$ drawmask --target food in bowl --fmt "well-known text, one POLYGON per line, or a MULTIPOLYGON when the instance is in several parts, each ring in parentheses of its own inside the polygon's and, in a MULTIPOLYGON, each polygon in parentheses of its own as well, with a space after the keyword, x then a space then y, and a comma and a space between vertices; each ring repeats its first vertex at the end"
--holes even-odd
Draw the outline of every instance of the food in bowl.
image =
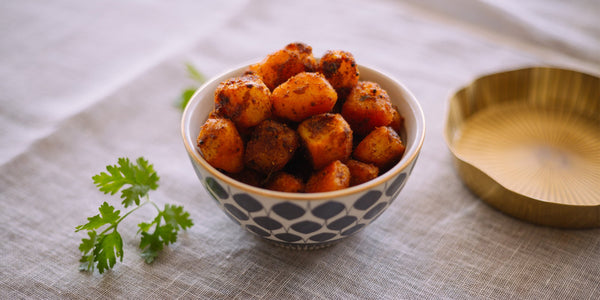
MULTIPOLYGON (((405 149, 400 160, 383 173, 372 164, 363 163, 351 158, 344 162, 351 175, 349 187, 335 190, 312 193, 301 192, 307 189, 309 178, 315 173, 312 165, 306 158, 303 146, 296 149, 292 157, 281 170, 272 172, 267 181, 264 174, 247 167, 236 173, 231 173, 212 166, 199 152, 197 142, 201 127, 209 119, 214 119, 215 91, 219 84, 229 79, 246 75, 250 66, 257 63, 248 63, 224 72, 210 79, 196 91, 183 112, 181 123, 181 130, 184 147, 199 181, 221 210, 238 226, 270 243, 287 248, 309 250, 327 247, 362 231, 382 215, 398 197, 415 167, 425 137, 425 122, 423 113, 416 97, 401 82, 369 66, 355 64, 360 70, 360 80, 375 82, 388 93, 391 102, 403 119, 401 128, 396 131, 398 118, 394 117, 391 125, 401 138, 405 149)), ((235 165, 244 164, 244 154, 239 154, 235 142, 213 147, 215 153, 228 148, 237 159, 221 161, 235 165)), ((342 165, 334 162, 330 169, 341 170, 339 181, 333 176, 324 176, 322 180, 313 179, 313 183, 343 184, 347 173, 342 165)), ((287 126, 297 132, 297 122, 291 123, 272 116, 271 120, 287 126)), ((239 130, 240 137, 245 144, 252 136, 250 130, 239 130)), ((217 137, 228 132, 218 128, 212 135, 217 137)), ((229 119, 223 123, 227 129, 236 124, 229 119)), ((341 107, 336 104, 332 113, 340 113, 341 107)), ((352 143, 354 149, 362 139, 356 138, 352 143)), ((201 197, 202 209, 209 209, 201 197)), ((287 131, 276 125, 275 130, 287 131)), ((413 194, 411 201, 419 200, 413 194)), ((307 57, 305 46, 302 54, 307 57)), ((343 94, 336 89, 338 95, 343 94)), ((295 49, 303 48, 296 45, 295 49)))
POLYGON ((351 52, 336 50, 327 51, 320 60, 314 58, 311 46, 301 43, 292 43, 266 57, 261 62, 250 65, 242 75, 229 78, 219 83, 214 92, 214 108, 200 129, 197 138, 197 150, 208 163, 233 178, 253 186, 284 192, 320 193, 344 189, 370 181, 389 170, 402 158, 406 147, 401 137, 404 118, 393 104, 387 92, 375 81, 359 80, 360 70, 351 52))

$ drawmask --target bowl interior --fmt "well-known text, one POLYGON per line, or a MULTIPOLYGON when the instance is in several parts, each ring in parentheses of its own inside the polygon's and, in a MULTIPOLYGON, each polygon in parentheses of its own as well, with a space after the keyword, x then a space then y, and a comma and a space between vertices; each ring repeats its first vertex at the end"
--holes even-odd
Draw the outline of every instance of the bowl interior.
POLYGON ((207 170, 213 175, 229 184, 252 193, 262 194, 273 198, 294 199, 317 199, 332 198, 366 190, 371 186, 390 179, 408 166, 417 156, 423 144, 425 129, 424 116, 421 108, 414 95, 400 83, 387 75, 368 67, 359 65, 360 75, 360 80, 367 80, 376 82, 389 93, 392 103, 397 106, 400 113, 404 118, 405 131, 401 134, 406 145, 405 153, 399 163, 384 174, 369 182, 339 191, 320 193, 284 193, 254 187, 235 180, 223 174, 211 166, 201 157, 196 148, 196 139, 203 124, 214 107, 214 92, 219 83, 229 78, 241 75, 247 70, 248 64, 245 64, 215 77, 199 88, 189 102, 182 116, 182 135, 186 149, 192 160, 207 170))

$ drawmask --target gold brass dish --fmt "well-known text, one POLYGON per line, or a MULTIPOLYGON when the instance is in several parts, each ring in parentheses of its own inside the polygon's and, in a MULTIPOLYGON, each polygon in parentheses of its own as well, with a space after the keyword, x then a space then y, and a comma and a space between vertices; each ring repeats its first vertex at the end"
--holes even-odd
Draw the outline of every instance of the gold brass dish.
POLYGON ((490 205, 514 217, 537 224, 565 228, 585 228, 600 227, 600 78, 571 70, 547 67, 533 67, 482 76, 450 97, 444 134, 459 175, 471 190, 490 205))

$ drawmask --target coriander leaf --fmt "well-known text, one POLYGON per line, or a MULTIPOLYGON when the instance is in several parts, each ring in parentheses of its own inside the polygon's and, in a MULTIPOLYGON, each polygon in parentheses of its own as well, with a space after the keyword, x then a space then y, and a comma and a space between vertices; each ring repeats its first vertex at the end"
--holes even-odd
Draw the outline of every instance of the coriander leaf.
POLYGON ((146 263, 152 263, 159 253, 164 247, 166 245, 176 242, 177 238, 177 231, 172 225, 168 224, 161 226, 157 223, 154 233, 150 234, 147 232, 142 232, 142 236, 140 244, 140 249, 144 250, 140 255, 145 259, 146 263))
POLYGON ((79 261, 80 263, 79 270, 82 271, 89 271, 94 269, 94 258, 93 254, 88 254, 90 255, 83 255, 79 261))
POLYGON ((139 228, 137 233, 139 234, 141 232, 145 232, 149 231, 151 227, 154 223, 148 223, 142 222, 138 224, 138 226, 139 228))
POLYGON ((149 247, 143 251, 140 255, 144 259, 146 263, 151 264, 154 260, 157 256, 158 257, 160 251, 162 251, 162 244, 158 244, 158 247, 149 247))
POLYGON ((83 254, 80 260, 81 263, 79 269, 83 271, 84 270, 88 271, 94 268, 94 258, 93 254, 87 254, 93 250, 96 243, 96 237, 97 235, 95 230, 89 230, 88 233, 89 239, 83 238, 81 243, 79 249, 83 254))
POLYGON ((184 230, 192 226, 193 226, 193 222, 190 217, 189 213, 183 210, 183 206, 179 206, 166 204, 164 209, 162 215, 166 223, 169 224, 178 230, 180 228, 184 230))
POLYGON ((196 90, 196 88, 188 88, 184 90, 181 95, 180 98, 176 104, 176 105, 181 111, 185 110, 186 107, 188 103, 194 94, 196 90))
POLYGON ((92 230, 88 232, 88 236, 91 238, 87 239, 83 238, 81 243, 79 247, 79 250, 84 253, 86 253, 92 250, 93 249, 96 242, 96 238, 97 234, 96 231, 92 230))
POLYGON ((122 203, 126 208, 134 203, 138 206, 140 202, 140 198, 145 196, 148 192, 151 189, 147 186, 143 185, 134 185, 130 187, 122 190, 122 194, 121 198, 124 199, 122 203))
POLYGON ((159 210, 159 213, 151 224, 145 223, 137 225, 139 226, 142 231, 141 235, 142 235, 139 248, 143 250, 141 255, 147 263, 152 263, 164 246, 176 242, 178 228, 173 226, 170 224, 161 225, 161 221, 164 217, 164 212, 159 210), (151 234, 141 229, 149 229, 150 225, 156 225, 153 233, 151 234))
POLYGON ((158 186, 157 182, 159 178, 154 170, 153 165, 146 160, 142 157, 138 157, 136 161, 138 166, 134 169, 136 171, 134 175, 137 183, 144 183, 148 185, 152 190, 156 190, 158 186))
POLYGON ((102 218, 100 215, 95 215, 95 216, 87 218, 88 219, 88 223, 81 225, 80 225, 76 227, 76 232, 78 232, 82 230, 87 230, 96 229, 106 224, 107 224, 102 218))
POLYGON ((110 193, 112 195, 119 191, 125 185, 131 185, 122 191, 121 199, 123 199, 122 204, 127 207, 133 204, 139 205, 141 197, 146 196, 149 190, 157 190, 159 177, 154 170, 152 165, 142 157, 136 160, 137 165, 135 165, 127 158, 118 158, 118 165, 106 166, 108 173, 103 172, 92 177, 94 183, 98 186, 100 191, 106 194, 110 193))
MULTIPOLYGON (((106 167, 108 174, 103 172, 93 177, 94 183, 98 186, 100 191, 105 193, 105 194, 109 193, 112 195, 119 191, 120 188, 127 183, 128 183, 125 178, 121 173, 120 167, 116 165, 110 165, 106 167)), ((129 160, 127 158, 127 164, 129 164, 129 160)), ((121 162, 121 159, 118 160, 121 162)))
POLYGON ((177 231, 174 227, 169 224, 164 225, 157 228, 158 235, 159 235, 164 245, 172 244, 172 243, 176 242, 177 238, 177 231))
POLYGON ((141 238, 139 248, 143 250, 147 247, 152 245, 153 244, 162 244, 159 239, 159 237, 156 233, 156 230, 155 232, 151 234, 147 232, 142 232, 141 234, 141 238))
POLYGON ((112 268, 116 262, 116 258, 120 258, 120 261, 122 261, 123 255, 123 246, 122 239, 119 233, 115 229, 111 233, 101 236, 94 248, 93 254, 95 257, 94 259, 97 263, 98 271, 102 274, 104 271, 112 268))
POLYGON ((140 249, 144 250, 142 251, 141 255, 147 263, 152 263, 157 256, 159 252, 163 249, 163 243, 160 239, 160 237, 157 230, 152 235, 146 232, 142 232, 141 242, 140 243, 140 249))
POLYGON ((119 217, 120 212, 119 210, 115 211, 113 206, 110 205, 106 202, 104 202, 99 209, 100 214, 88 218, 88 223, 76 227, 76 232, 83 230, 91 230, 99 228, 107 224, 111 224, 118 220, 120 216, 119 217))
POLYGON ((186 63, 188 74, 192 79, 200 83, 202 83, 205 81, 205 77, 202 73, 197 70, 195 66, 194 66, 190 63, 186 63))
MULTIPOLYGON (((198 87, 187 87, 181 94, 179 98, 176 103, 176 107, 183 111, 194 94, 197 88, 198 87)), ((187 72, 189 77, 194 80, 200 84, 204 83, 206 80, 205 76, 194 66, 190 63, 186 63, 187 72)))

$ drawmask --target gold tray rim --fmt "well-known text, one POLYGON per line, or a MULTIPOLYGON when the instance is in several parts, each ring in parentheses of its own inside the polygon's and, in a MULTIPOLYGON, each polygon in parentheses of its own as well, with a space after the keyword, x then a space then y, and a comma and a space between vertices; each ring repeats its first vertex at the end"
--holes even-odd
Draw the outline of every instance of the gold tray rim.
MULTIPOLYGON (((468 83, 452 91, 447 98, 443 134, 445 142, 452 156, 455 169, 464 184, 480 199, 501 211, 519 219, 540 225, 564 228, 593 228, 600 227, 600 204, 570 204, 560 203, 541 198, 524 195, 507 187, 493 178, 484 171, 456 152, 453 144, 455 131, 451 127, 451 110, 458 93, 481 82, 497 76, 502 76, 510 73, 529 72, 537 70, 544 70, 550 72, 565 72, 574 73, 591 78, 588 80, 597 80, 600 84, 600 77, 589 73, 562 67, 548 66, 525 66, 518 68, 510 69, 484 74, 473 79, 468 83), (473 186, 465 177, 476 173, 491 192, 484 193, 480 187, 473 186), (516 202, 517 204, 527 209, 514 208, 516 202), (505 201, 498 200, 503 197, 505 201), (541 211, 541 213, 534 212, 541 211)), ((472 114, 464 118, 463 122, 469 118, 472 114)))

